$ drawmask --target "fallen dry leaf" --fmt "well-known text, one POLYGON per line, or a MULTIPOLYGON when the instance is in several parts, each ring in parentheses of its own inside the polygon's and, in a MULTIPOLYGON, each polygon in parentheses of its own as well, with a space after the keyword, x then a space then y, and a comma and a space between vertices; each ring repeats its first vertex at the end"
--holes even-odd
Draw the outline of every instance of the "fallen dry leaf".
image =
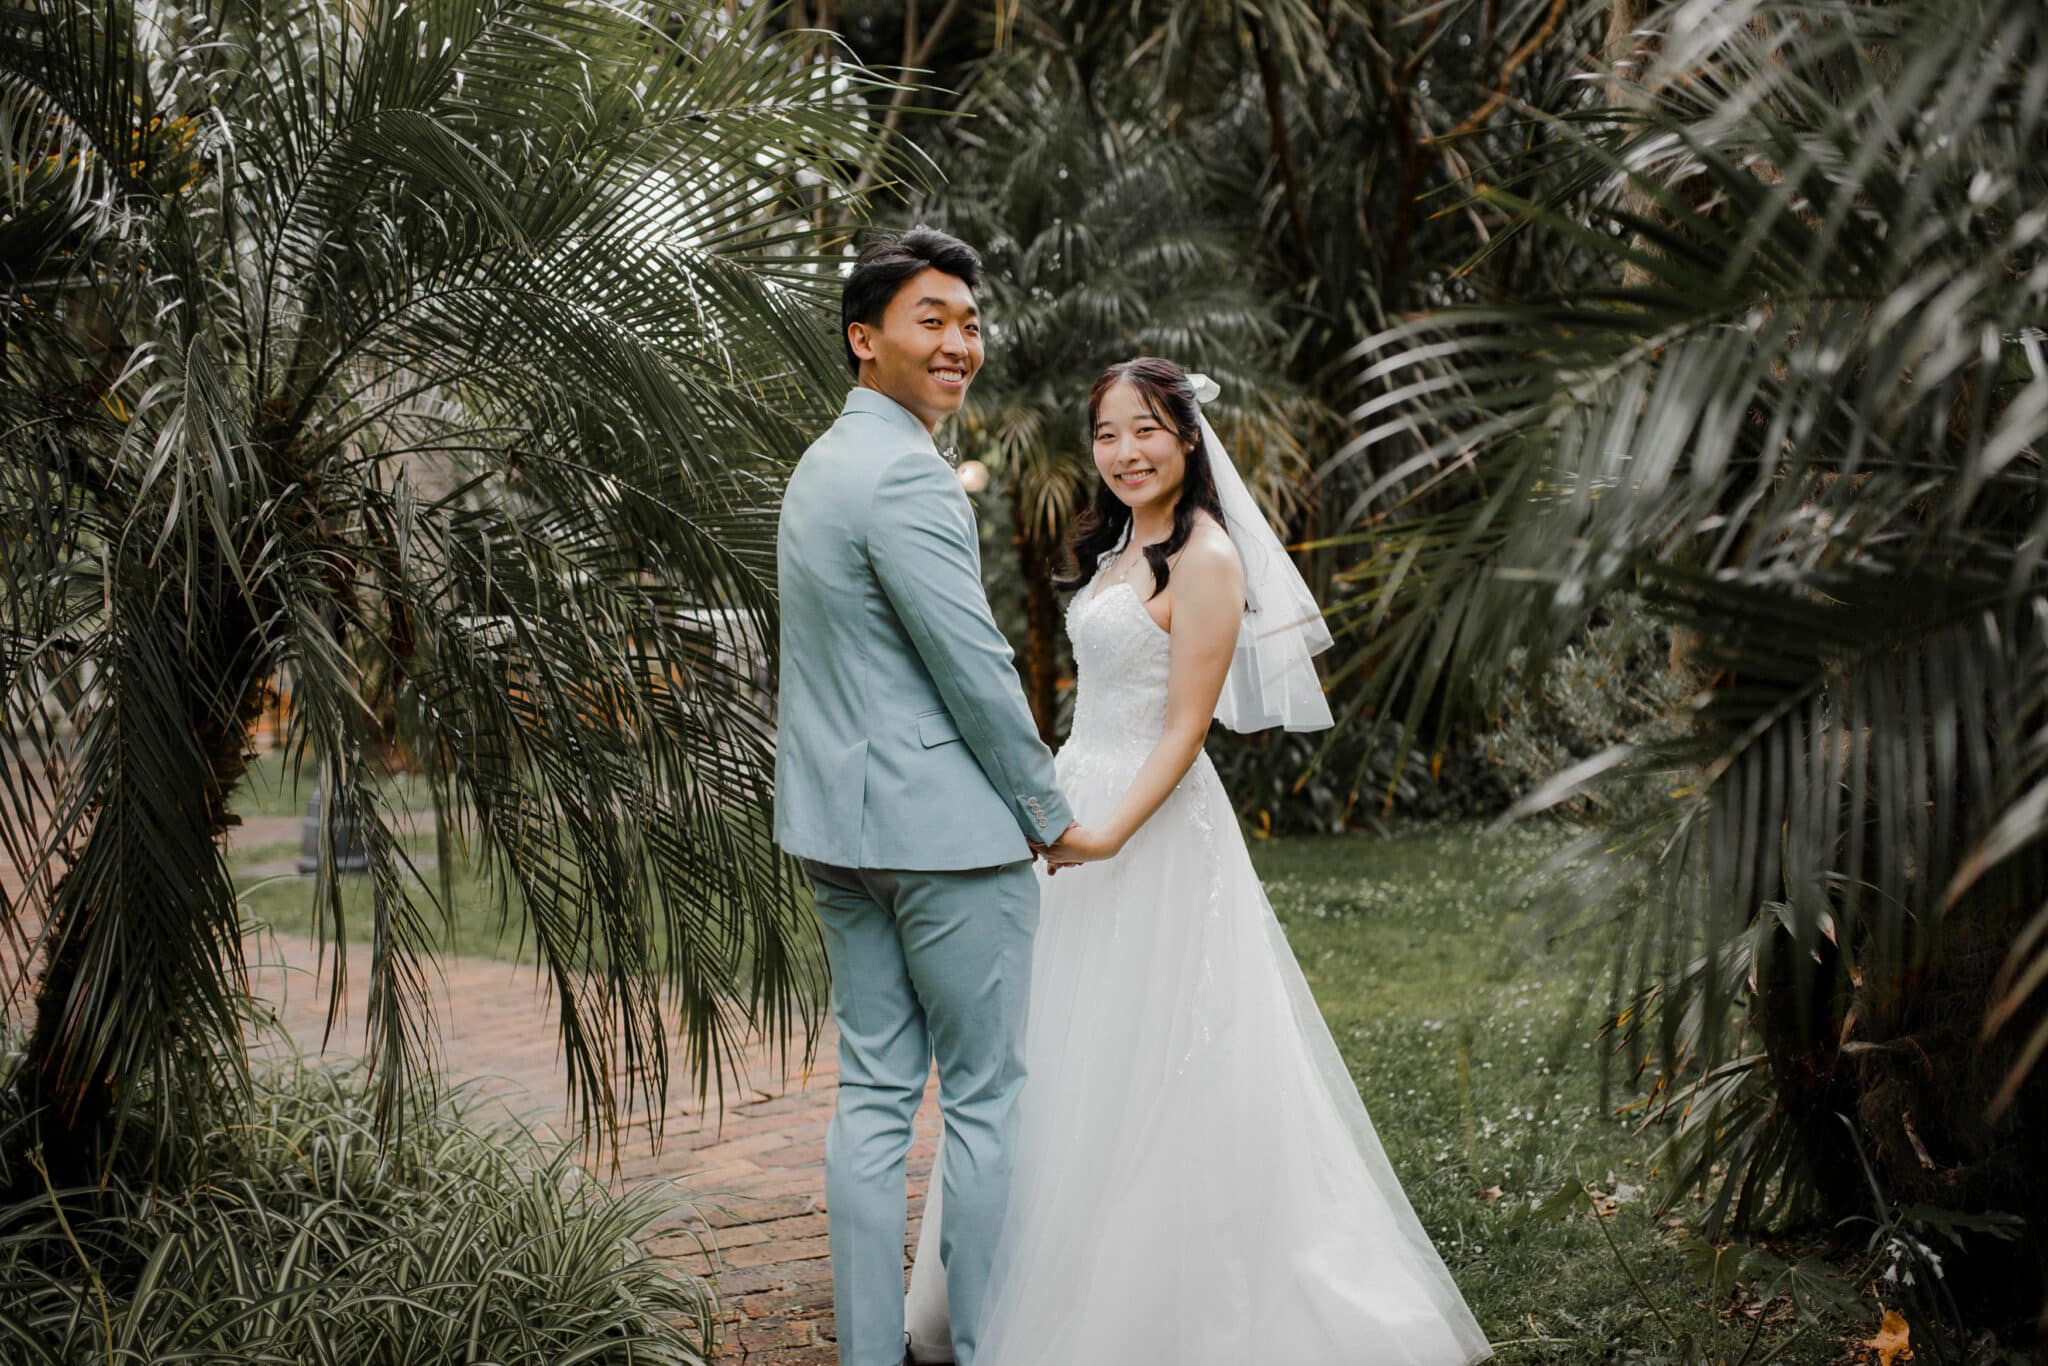
POLYGON ((1501 1186, 1495 1185, 1480 1191, 1480 1198, 1490 1203, 1501 1199, 1504 1193, 1501 1186))
POLYGON ((1915 1356, 1910 1345, 1910 1328, 1905 1318, 1897 1310, 1885 1309, 1878 1332, 1863 1344, 1877 1352, 1877 1366, 1892 1366, 1900 1360, 1909 1361, 1915 1356))

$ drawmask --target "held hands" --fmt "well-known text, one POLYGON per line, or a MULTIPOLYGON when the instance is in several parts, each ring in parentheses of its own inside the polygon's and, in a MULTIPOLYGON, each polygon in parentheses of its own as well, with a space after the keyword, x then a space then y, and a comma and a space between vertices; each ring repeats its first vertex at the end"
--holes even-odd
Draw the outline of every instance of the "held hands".
POLYGON ((1105 833, 1099 833, 1074 822, 1069 826, 1052 845, 1033 845, 1033 852, 1045 858, 1049 875, 1056 876, 1060 870, 1085 863, 1102 861, 1112 857, 1121 849, 1123 841, 1105 833))

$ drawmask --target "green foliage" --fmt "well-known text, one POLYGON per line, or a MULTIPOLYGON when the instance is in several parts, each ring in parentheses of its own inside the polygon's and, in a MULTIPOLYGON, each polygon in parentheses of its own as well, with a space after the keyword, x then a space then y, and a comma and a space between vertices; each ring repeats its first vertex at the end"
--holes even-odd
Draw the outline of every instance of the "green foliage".
POLYGON ((1239 268, 1239 247, 1222 228, 1224 187, 1202 172, 1213 150, 1197 142, 1155 140, 1101 91, 1079 88, 1056 59, 999 64, 982 73, 966 104, 975 117, 933 150, 947 170, 946 183, 913 207, 963 234, 983 251, 991 315, 989 375, 971 393, 962 423, 993 466, 1026 491, 1022 523, 1043 540, 1065 531, 1097 481, 1084 439, 1087 387, 1107 364, 1142 354, 1164 355, 1219 379, 1218 426, 1239 447, 1247 482, 1269 499, 1286 502, 1304 471, 1296 428, 1300 412, 1261 364, 1278 340, 1278 326, 1239 268))
MULTIPOLYGON (((1517 204, 1520 236, 1559 243, 1599 263, 1570 289, 1419 316, 1369 342, 1361 425, 1418 434, 1414 456, 1374 470, 1374 509, 1344 613, 1361 625, 1351 666, 1405 746, 1485 711, 1517 657, 1544 662, 1622 595, 1634 595, 1681 646, 1697 688, 1683 725, 1592 756, 1532 796, 1538 807, 1620 780, 1670 794, 1587 839, 1573 890, 1614 957, 1614 1030, 1630 1069, 1653 1073, 1674 1132, 1672 1193, 1712 1192, 1700 1215, 1709 1231, 1864 1209, 1863 1160, 1887 1202, 2041 1219, 2048 1197, 2038 1166, 2021 1160, 2048 1126, 2041 945, 2044 598, 2040 443, 2048 428, 2048 381, 2036 325, 2044 306, 2040 66, 2048 19, 2034 4, 1791 4, 1669 7, 1672 23, 1642 31, 1625 102, 1548 121, 1559 141, 1539 202, 1517 204), (1468 495, 1447 507, 1431 491, 1454 483, 1468 495)), ((1963 1312, 2033 1312, 2039 1249, 1976 1246, 1963 1312)))
MULTIPOLYGON (((1518 646, 1503 661, 1503 681, 1483 722, 1448 734, 1431 753, 1403 745, 1399 735, 1360 721, 1327 735, 1266 732, 1245 736, 1214 729, 1207 745, 1243 818, 1260 833, 1335 832, 1356 826, 1381 827, 1386 821, 1502 815, 1538 793, 1558 774, 1624 743, 1667 732, 1678 722, 1685 697, 1694 685, 1688 670, 1670 663, 1670 643, 1655 617, 1624 596, 1561 648, 1536 655, 1518 646)), ((1651 776, 1576 792, 1558 803, 1576 815, 1610 819, 1662 795, 1651 776)))
MULTIPOLYGON (((1496 712, 1472 743, 1481 773, 1473 781, 1480 811, 1500 812, 1532 797, 1556 777, 1621 745, 1653 743, 1680 724, 1684 704, 1698 683, 1688 666, 1673 663, 1670 637, 1658 618, 1624 594, 1609 601, 1602 615, 1557 649, 1533 653, 1523 646, 1508 652, 1496 712)), ((1556 803, 1574 814, 1611 820, 1664 797, 1654 774, 1641 774, 1630 784, 1618 782, 1576 791, 1556 803)))
POLYGON ((1298 435, 1307 408, 1271 365, 1282 336, 1271 305, 1241 268, 1241 245, 1228 231, 1234 186, 1206 172, 1217 151, 1196 138, 1159 137, 1130 82, 1090 68, 1083 55, 1047 38, 989 62, 977 71, 960 107, 973 117, 923 138, 925 150, 945 169, 945 183, 911 201, 907 216, 942 223, 980 248, 986 266, 981 292, 989 314, 988 361, 959 419, 962 453, 984 461, 995 474, 1017 564, 1013 575, 989 577, 993 597, 1022 609, 1021 651, 1028 697, 1049 735, 1064 664, 1052 576, 1063 567, 1063 544, 1100 483, 1083 432, 1089 386, 1106 365, 1138 355, 1164 355, 1218 378, 1224 396, 1211 412, 1252 488, 1276 509, 1289 510, 1306 467, 1298 435))
MULTIPOLYGON (((1213 726, 1205 746, 1242 822, 1258 836, 1303 833, 1338 833, 1357 825, 1372 825, 1380 812, 1369 800, 1362 812, 1356 795, 1362 783, 1348 780, 1365 773, 1362 784, 1369 791, 1386 775, 1386 764, 1395 757, 1387 745, 1357 753, 1344 743, 1353 734, 1364 735, 1362 729, 1335 738, 1335 745, 1318 734, 1269 731, 1240 736, 1213 726)), ((1426 768, 1418 757, 1411 760, 1406 783, 1394 783, 1405 796, 1414 794, 1416 780, 1427 780, 1426 768)))
MULTIPOLYGON (((765 838, 772 750, 754 677, 732 657, 772 653, 774 479, 837 400, 839 361, 806 245, 859 164, 891 169, 858 102, 866 72, 795 65, 726 22, 724 7, 449 0, 364 6, 106 2, 14 5, 0 14, 0 121, 11 207, 0 233, 5 377, 0 383, 0 787, 0 839, 14 868, 0 926, 36 949, 13 962, 44 967, 23 1082, 83 1155, 145 1096, 164 1108, 239 1085, 239 913, 218 842, 237 808, 255 718, 284 690, 287 754, 361 834, 375 891, 369 1014, 378 1113, 393 1124, 426 1078, 432 924, 448 889, 413 875, 384 769, 410 765, 430 794, 441 865, 466 841, 502 914, 526 924, 560 1003, 565 1059, 588 1125, 660 1096, 670 1076, 665 1004, 681 1008, 683 1061, 707 1088, 750 1021, 787 1040, 824 997, 798 877, 765 838)), ((327 930, 347 936, 338 880, 328 880, 327 930)))
MULTIPOLYGON (((234 804, 235 814, 245 821, 263 817, 303 818, 308 812, 308 800, 317 789, 317 773, 293 764, 283 751, 269 750, 250 756, 234 804)), ((431 793, 420 775, 400 769, 385 776, 392 788, 379 802, 393 811, 431 820, 431 793)))
POLYGON ((0 1134, 0 1190, 11 1192, 0 1226, 0 1354, 20 1363, 150 1363, 184 1359, 297 1365, 442 1362, 699 1364, 711 1358, 717 1319, 709 1286, 639 1248, 654 1228, 686 1218, 672 1197, 651 1185, 615 1195, 577 1163, 574 1152, 499 1118, 472 1091, 416 1116, 404 1152, 380 1143, 357 1074, 295 1064, 263 1069, 243 1122, 175 1142, 153 1170, 121 1171, 101 1190, 48 1187, 18 1113, 0 1134))
MULTIPOLYGON (((886 1, 814 11, 872 65, 920 68, 918 102, 970 117, 906 121, 901 126, 946 176, 936 193, 906 196, 906 215, 935 216, 989 250, 990 359, 966 415, 966 450, 996 468, 1018 545, 1016 574, 989 577, 998 598, 1022 598, 1018 638, 1029 694, 1049 735, 1060 666, 1056 600, 1040 585, 1095 476, 1072 435, 1086 383, 1104 362, 1141 351, 1169 355, 1223 379, 1222 431, 1286 540, 1311 543, 1302 563, 1319 590, 1359 557, 1329 539, 1352 528, 1374 469, 1412 453, 1416 434, 1393 427, 1370 432, 1371 451, 1341 462, 1329 457, 1368 433, 1344 413, 1355 404, 1349 348, 1405 308, 1442 306, 1564 268, 1545 245, 1506 232, 1513 214, 1474 193, 1483 182, 1523 184, 1555 139, 1521 112, 1584 100, 1583 63, 1606 12, 1590 0, 1460 0, 1413 9, 1343 0, 1089 6, 1058 1, 936 11, 886 1)), ((1396 757, 1369 736, 1340 735, 1296 791, 1314 753, 1290 741, 1231 750, 1275 821, 1284 828, 1327 828, 1349 811, 1377 812, 1396 757)), ((1487 783, 1452 754, 1457 808, 1487 783)), ((1426 766, 1401 777, 1427 803, 1443 776, 1426 766)), ((910 101, 901 89, 889 96, 896 117, 910 101)))

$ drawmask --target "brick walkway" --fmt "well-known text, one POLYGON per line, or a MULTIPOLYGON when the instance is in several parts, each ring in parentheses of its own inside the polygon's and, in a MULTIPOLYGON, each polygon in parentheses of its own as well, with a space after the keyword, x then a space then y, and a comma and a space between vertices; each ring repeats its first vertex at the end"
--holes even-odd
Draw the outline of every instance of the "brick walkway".
MULTIPOLYGON (((653 1178, 673 1182, 709 1225, 710 1255, 698 1252, 703 1227, 662 1233, 650 1247, 715 1280, 725 1320, 721 1361, 752 1366, 828 1366, 835 1362, 822 1168, 823 1144, 836 1079, 836 1036, 828 1031, 809 1079, 782 1077, 774 1058, 759 1050, 750 1059, 744 1084, 728 1091, 722 1118, 715 1100, 702 1112, 686 1077, 673 1078, 662 1149, 651 1153, 643 1119, 620 1144, 618 1176, 628 1182, 653 1178)), ((532 967, 466 958, 443 958, 436 1014, 448 1077, 489 1078, 486 1090, 512 1108, 568 1132, 573 1124, 559 1058, 555 1017, 532 967)), ((327 979, 317 973, 316 948, 302 939, 289 937, 252 946, 252 960, 268 959, 253 982, 260 996, 276 1006, 281 1024, 310 1056, 319 1050, 326 1017, 327 979)), ((360 1047, 367 978, 367 950, 351 947, 345 1016, 327 1055, 348 1055, 360 1047)), ((910 1240, 913 1245, 939 1128, 935 1101, 928 1092, 910 1158, 912 1185, 910 1240)), ((244 848, 273 842, 243 831, 244 848)))

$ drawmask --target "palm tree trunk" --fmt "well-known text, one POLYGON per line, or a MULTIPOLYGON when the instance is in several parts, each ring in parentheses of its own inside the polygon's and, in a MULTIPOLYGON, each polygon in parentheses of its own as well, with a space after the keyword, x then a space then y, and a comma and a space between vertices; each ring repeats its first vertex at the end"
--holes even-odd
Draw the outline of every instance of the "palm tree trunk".
POLYGON ((1031 528, 1024 501, 1013 488, 1010 501, 1013 535, 1023 587, 1023 605, 1026 619, 1025 690, 1041 738, 1049 745, 1054 741, 1057 704, 1058 601, 1052 584, 1050 558, 1031 528))
POLYGON ((79 910, 50 927, 50 943, 55 947, 37 987, 32 1025, 23 1060, 15 1073, 15 1088, 25 1109, 31 1114, 37 1144, 43 1150, 51 1181, 60 1187, 84 1184, 100 1165, 98 1136, 107 1133, 115 1105, 112 1078, 96 1074, 83 1089, 67 1090, 61 1083, 60 1072, 66 1052, 66 1005, 79 986, 88 952, 90 928, 81 930, 67 921, 98 918, 79 910))
MULTIPOLYGON (((116 1118, 124 1088, 140 1080, 100 1066, 81 1078, 71 1060, 78 1050, 119 1048, 82 1037, 87 1024, 104 1021, 104 1014, 80 1003, 85 996, 101 1002, 118 997, 127 984, 115 978, 122 955, 104 948, 125 930, 136 909, 115 899, 82 900, 65 895, 69 872, 52 889, 47 942, 53 947, 36 989, 31 1030, 13 1084, 30 1112, 51 1181, 60 1186, 96 1183, 112 1165, 116 1118)), ((229 810, 229 797, 245 775, 251 733, 270 696, 269 679, 255 669, 263 648, 250 605, 237 595, 228 600, 214 630, 194 644, 220 662, 219 679, 236 682, 229 694, 237 699, 224 713, 215 697, 192 695, 182 710, 208 775, 193 791, 200 818, 150 832, 155 840, 189 844, 188 868, 205 869, 219 840, 239 820, 229 810)), ((163 1011, 153 1026, 174 1033, 190 1027, 174 1008, 163 1011)), ((132 781, 152 783, 176 782, 181 775, 139 771, 132 781)), ((157 1086, 177 1086, 182 1079, 164 1076, 149 1079, 157 1086)), ((170 981, 155 993, 175 995, 179 984, 170 981)), ((109 792, 102 802, 121 801, 122 794, 109 792)))
POLYGON ((1280 172, 1297 251, 1296 276, 1306 281, 1314 266, 1315 258, 1304 208, 1298 170, 1291 146, 1280 74, 1263 27, 1255 18, 1248 23, 1265 101, 1272 158, 1280 172))

